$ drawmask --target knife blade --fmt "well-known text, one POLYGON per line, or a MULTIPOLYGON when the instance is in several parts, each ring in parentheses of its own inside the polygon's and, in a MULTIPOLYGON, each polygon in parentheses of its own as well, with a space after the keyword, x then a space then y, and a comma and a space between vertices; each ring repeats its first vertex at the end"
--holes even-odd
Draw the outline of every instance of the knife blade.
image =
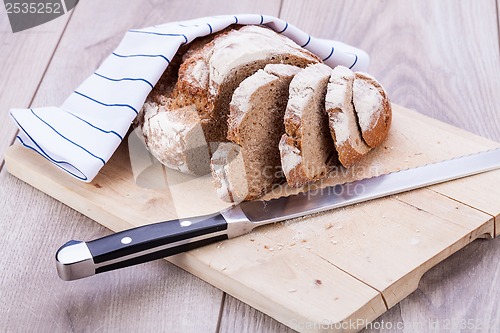
POLYGON ((266 201, 260 200, 243 202, 215 214, 155 223, 123 231, 101 238, 87 242, 71 240, 59 248, 56 254, 56 265, 58 274, 62 280, 73 280, 166 257, 206 245, 247 234, 256 227, 367 201, 472 175, 500 168, 500 148, 445 161, 356 181, 266 201))

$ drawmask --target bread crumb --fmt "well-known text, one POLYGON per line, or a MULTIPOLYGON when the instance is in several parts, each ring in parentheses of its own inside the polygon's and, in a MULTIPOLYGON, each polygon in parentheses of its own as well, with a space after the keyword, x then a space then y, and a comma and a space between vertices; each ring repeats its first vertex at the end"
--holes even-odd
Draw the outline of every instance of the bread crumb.
POLYGON ((293 293, 297 291, 297 289, 289 289, 288 291, 289 293, 293 293))
POLYGON ((251 237, 250 241, 253 242, 256 240, 252 238, 251 237))
POLYGON ((332 225, 334 224, 330 223, 326 225, 325 228, 327 230, 332 228, 334 226, 332 225))
POLYGON ((338 243, 337 241, 333 240, 330 242, 335 245, 338 243))
POLYGON ((322 281, 318 279, 317 279, 313 282, 315 282, 315 284, 319 286, 320 285, 322 285, 322 281))

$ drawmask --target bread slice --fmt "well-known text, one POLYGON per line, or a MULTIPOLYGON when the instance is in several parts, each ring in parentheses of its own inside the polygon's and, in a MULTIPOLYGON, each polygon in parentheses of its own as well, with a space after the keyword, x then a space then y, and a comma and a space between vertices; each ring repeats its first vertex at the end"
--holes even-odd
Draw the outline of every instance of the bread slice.
MULTIPOLYGON (((210 39, 196 45, 185 52, 177 74, 178 78, 173 89, 153 90, 152 96, 146 104, 153 102, 165 108, 155 108, 167 112, 192 107, 196 109, 207 145, 206 149, 209 154, 214 150, 209 147, 211 143, 216 143, 227 141, 227 116, 229 112, 229 104, 234 91, 243 80, 268 64, 273 63, 281 63, 304 67, 312 63, 317 63, 321 60, 308 51, 302 48, 289 39, 267 28, 259 26, 245 26, 237 29, 233 28, 216 34, 210 39)), ((199 174, 200 170, 204 172, 209 172, 209 163, 203 168, 192 167, 185 156, 187 147, 191 147, 196 145, 189 142, 191 138, 185 136, 183 131, 179 133, 177 142, 171 141, 163 141, 168 145, 164 149, 178 151, 177 157, 168 160, 163 160, 167 166, 188 173, 199 174)), ((144 135, 158 130, 143 129, 144 135)), ((156 139, 152 138, 144 140, 149 143, 156 139)), ((174 80, 164 79, 166 83, 174 80)), ((200 141, 200 137, 195 140, 200 141)))
POLYGON ((363 138, 367 145, 374 148, 381 144, 388 134, 392 119, 392 111, 390 102, 383 88, 377 80, 371 76, 365 73, 355 72, 356 77, 353 86, 353 103, 358 119, 363 138))
POLYGON ((359 159, 370 151, 371 147, 366 144, 362 137, 353 103, 353 86, 355 79, 355 74, 348 68, 342 66, 338 66, 332 71, 328 86, 325 101, 325 106, 329 121, 330 132, 334 141, 340 163, 346 168, 351 166, 356 163, 359 159))
POLYGON ((278 145, 281 137, 285 131, 283 121, 285 111, 288 99, 288 91, 290 82, 295 74, 299 72, 301 68, 295 66, 279 64, 270 64, 244 80, 234 92, 230 106, 230 113, 228 121, 228 139, 235 144, 221 144, 212 158, 212 172, 219 195, 223 200, 235 202, 254 199, 259 197, 272 189, 274 185, 284 182, 278 145))
POLYGON ((335 150, 328 124, 328 119, 325 109, 325 96, 332 69, 324 64, 315 64, 309 66, 297 74, 291 82, 289 92, 289 99, 284 119, 286 133, 282 137, 279 144, 282 168, 289 186, 299 187, 322 178, 331 170, 334 165, 335 150))

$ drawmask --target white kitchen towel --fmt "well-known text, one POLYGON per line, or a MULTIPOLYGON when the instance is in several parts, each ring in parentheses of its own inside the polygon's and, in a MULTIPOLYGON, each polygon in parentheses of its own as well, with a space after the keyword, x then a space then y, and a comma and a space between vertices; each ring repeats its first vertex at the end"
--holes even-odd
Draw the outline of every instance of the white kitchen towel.
POLYGON ((20 129, 18 140, 26 147, 34 150, 68 173, 83 181, 90 182, 110 158, 126 134, 132 121, 136 118, 147 96, 161 76, 180 46, 193 41, 196 37, 203 36, 222 30, 232 24, 243 24, 264 25, 292 39, 298 44, 314 53, 330 66, 342 65, 357 70, 364 70, 368 67, 369 58, 366 52, 340 42, 315 38, 283 20, 272 16, 251 14, 206 17, 187 21, 175 22, 143 29, 134 29, 127 32, 118 47, 87 80, 82 83, 67 99, 61 107, 55 107, 24 109, 11 109, 11 115, 20 129))

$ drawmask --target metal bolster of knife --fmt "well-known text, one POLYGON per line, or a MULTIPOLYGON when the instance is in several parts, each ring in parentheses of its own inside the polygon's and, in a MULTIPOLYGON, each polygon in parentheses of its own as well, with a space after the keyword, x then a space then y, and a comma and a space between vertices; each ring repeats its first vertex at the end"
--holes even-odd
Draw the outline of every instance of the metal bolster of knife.
POLYGON ((71 240, 63 245, 56 253, 56 266, 58 274, 60 278, 67 281, 74 280, 90 276, 95 274, 95 265, 91 254, 85 242, 71 240))
POLYGON ((242 235, 253 229, 253 225, 246 217, 239 207, 235 206, 219 213, 210 215, 156 223, 127 230, 88 242, 71 241, 63 245, 56 253, 56 262, 58 275, 64 280, 75 280, 104 272, 139 264, 173 255, 206 245, 242 235))

